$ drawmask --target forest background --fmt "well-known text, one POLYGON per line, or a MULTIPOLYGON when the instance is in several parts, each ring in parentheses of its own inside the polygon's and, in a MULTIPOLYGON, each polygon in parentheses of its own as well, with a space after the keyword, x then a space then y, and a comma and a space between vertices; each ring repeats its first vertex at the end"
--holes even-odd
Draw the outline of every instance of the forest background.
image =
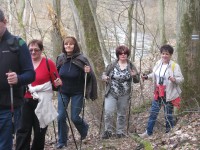
MULTIPOLYGON (((8 28, 13 34, 21 36, 27 42, 34 38, 43 40, 47 56, 55 61, 62 48, 62 39, 67 36, 75 36, 78 40, 83 53, 89 58, 96 75, 98 83, 98 100, 93 102, 89 101, 86 102, 86 118, 90 121, 90 125, 94 127, 92 136, 99 139, 97 130, 100 126, 102 113, 104 86, 100 77, 106 65, 115 59, 114 51, 117 46, 122 44, 128 46, 131 50, 131 61, 135 63, 140 73, 149 73, 157 60, 160 58, 159 51, 159 47, 164 44, 170 44, 175 48, 175 53, 172 58, 179 63, 185 80, 182 85, 181 108, 177 113, 177 117, 181 120, 185 117, 195 116, 199 118, 200 88, 198 84, 200 76, 200 58, 199 60, 200 46, 199 36, 200 32, 200 4, 199 0, 105 0, 13 0, 1 0, 1 8, 5 10, 8 21, 8 28)), ((153 96, 152 81, 142 82, 138 84, 134 84, 132 89, 132 101, 130 109, 131 114, 130 121, 130 129, 129 133, 144 131, 148 115, 148 109, 153 96)), ((183 143, 179 144, 170 141, 172 134, 166 142, 161 141, 160 147, 172 148, 187 146, 194 143, 196 149, 200 147, 198 142, 199 136, 194 130, 193 136, 183 136, 183 143), (190 138, 192 142, 184 142, 190 138)), ((135 148, 142 143, 141 140, 137 141, 133 135, 131 139, 124 141, 135 148)), ((92 143, 89 147, 94 147, 103 148, 109 145, 106 141, 96 144, 92 143)), ((156 145, 153 141, 150 138, 150 145, 155 149, 156 145)), ((158 119, 158 124, 164 125, 164 121, 158 119)), ((117 149, 130 149, 125 146, 123 146, 117 149)), ((199 127, 199 120, 195 126, 199 127)), ((181 123, 180 128, 184 128, 181 123)), ((50 140, 52 137, 50 130, 50 140)), ((184 135, 181 131, 180 136, 184 135)), ((175 129, 174 134, 178 130, 175 129)), ((188 124, 192 123, 189 120, 188 124)), ((57 103, 55 98, 55 105, 57 103)), ((113 141, 116 146, 117 144, 113 141)))

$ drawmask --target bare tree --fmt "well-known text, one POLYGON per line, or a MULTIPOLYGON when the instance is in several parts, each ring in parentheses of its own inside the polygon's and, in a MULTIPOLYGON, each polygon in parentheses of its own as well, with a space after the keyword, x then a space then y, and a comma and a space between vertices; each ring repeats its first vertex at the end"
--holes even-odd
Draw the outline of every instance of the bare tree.
POLYGON ((53 56, 56 57, 61 53, 62 49, 62 42, 63 36, 67 35, 66 34, 64 30, 63 29, 61 22, 61 1, 59 0, 53 0, 53 7, 52 9, 49 5, 49 15, 52 22, 53 29, 52 29, 51 33, 53 48, 53 56))

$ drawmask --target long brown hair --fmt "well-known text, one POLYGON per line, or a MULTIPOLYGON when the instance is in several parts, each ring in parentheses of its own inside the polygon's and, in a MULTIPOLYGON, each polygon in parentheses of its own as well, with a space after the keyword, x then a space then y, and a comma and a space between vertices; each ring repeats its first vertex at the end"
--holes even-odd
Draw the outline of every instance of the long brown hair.
POLYGON ((63 47, 62 52, 66 54, 68 53, 65 51, 65 49, 64 45, 67 43, 73 43, 74 44, 74 48, 73 53, 79 53, 80 51, 80 47, 79 49, 78 43, 75 37, 71 36, 67 36, 63 41, 63 47))

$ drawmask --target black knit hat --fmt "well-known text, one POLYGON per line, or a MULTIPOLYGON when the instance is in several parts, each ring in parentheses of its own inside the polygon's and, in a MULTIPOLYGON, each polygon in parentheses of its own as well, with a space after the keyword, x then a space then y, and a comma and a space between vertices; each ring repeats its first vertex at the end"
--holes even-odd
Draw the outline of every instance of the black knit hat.
POLYGON ((3 11, 0 9, 0 21, 3 21, 5 18, 3 11))

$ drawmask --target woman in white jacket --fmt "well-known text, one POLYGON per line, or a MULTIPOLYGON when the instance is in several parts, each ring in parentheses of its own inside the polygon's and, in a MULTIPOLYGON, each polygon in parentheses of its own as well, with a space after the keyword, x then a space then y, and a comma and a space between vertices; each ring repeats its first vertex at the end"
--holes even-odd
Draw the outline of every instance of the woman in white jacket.
POLYGON ((170 45, 164 45, 160 48, 161 58, 156 64, 153 69, 153 71, 151 74, 142 76, 143 80, 152 79, 153 79, 154 87, 154 99, 152 102, 152 104, 149 118, 146 130, 143 134, 139 134, 139 136, 143 138, 149 136, 153 134, 153 128, 155 124, 157 117, 162 105, 164 106, 165 117, 166 123, 166 133, 168 133, 173 126, 174 126, 172 113, 173 111, 173 107, 179 107, 180 101, 180 96, 181 90, 179 86, 179 84, 183 82, 184 78, 181 72, 180 68, 178 64, 171 60, 171 56, 172 56, 174 50, 173 49, 170 45))

